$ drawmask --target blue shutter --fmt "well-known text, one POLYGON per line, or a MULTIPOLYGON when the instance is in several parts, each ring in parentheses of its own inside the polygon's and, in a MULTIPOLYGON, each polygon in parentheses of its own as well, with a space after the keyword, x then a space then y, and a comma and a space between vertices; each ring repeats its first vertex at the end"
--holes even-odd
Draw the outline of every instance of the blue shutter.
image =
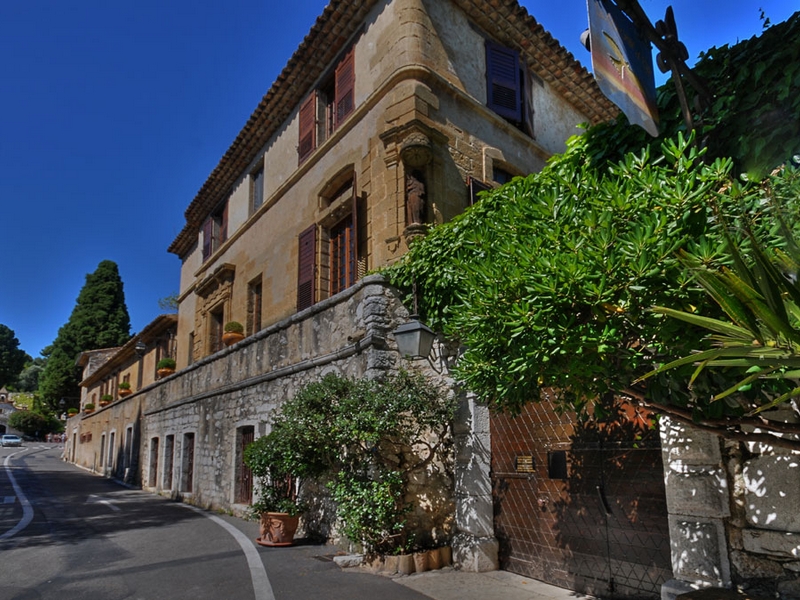
POLYGON ((503 117, 519 123, 522 119, 519 56, 517 52, 487 40, 486 47, 487 101, 487 106, 503 117))

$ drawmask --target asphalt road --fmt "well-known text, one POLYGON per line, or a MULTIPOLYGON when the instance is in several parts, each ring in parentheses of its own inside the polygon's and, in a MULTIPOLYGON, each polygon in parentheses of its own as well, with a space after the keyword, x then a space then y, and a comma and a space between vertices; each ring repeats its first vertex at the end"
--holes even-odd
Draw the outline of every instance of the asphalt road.
POLYGON ((61 445, 28 443, 22 448, 0 448, 0 600, 59 600, 82 599, 119 600, 185 599, 198 600, 304 600, 311 599, 340 600, 423 600, 428 597, 383 577, 363 572, 341 569, 332 561, 333 547, 302 542, 290 548, 264 548, 254 543, 258 530, 256 523, 203 511, 138 490, 128 489, 106 479, 85 472, 60 460, 61 445))

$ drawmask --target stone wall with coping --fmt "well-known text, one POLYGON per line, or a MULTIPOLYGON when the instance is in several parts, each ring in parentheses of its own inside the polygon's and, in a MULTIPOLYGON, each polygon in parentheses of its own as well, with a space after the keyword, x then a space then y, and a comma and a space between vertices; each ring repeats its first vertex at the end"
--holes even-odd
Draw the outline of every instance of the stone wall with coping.
MULTIPOLYGON (((725 441, 705 431, 662 417, 660 424, 670 529, 671 551, 674 579, 664 585, 661 596, 666 600, 684 592, 707 587, 740 587, 758 593, 786 598, 800 598, 800 520, 797 509, 797 500, 800 489, 800 453, 755 443, 742 444, 725 441)), ((792 410, 771 417, 784 421, 797 419, 792 410)))

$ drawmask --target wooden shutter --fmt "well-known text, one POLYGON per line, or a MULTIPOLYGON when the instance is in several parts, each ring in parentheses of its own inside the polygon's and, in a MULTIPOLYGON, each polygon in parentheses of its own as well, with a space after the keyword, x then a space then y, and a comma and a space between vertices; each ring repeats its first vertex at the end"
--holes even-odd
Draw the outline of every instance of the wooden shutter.
POLYGON ((316 148, 316 114, 317 96, 316 91, 311 93, 301 105, 299 113, 299 142, 298 149, 299 161, 302 162, 316 148))
POLYGON ((213 236, 213 220, 210 216, 203 224, 202 233, 203 238, 202 245, 202 257, 204 262, 211 254, 213 246, 212 240, 213 236))
POLYGON ((524 130, 530 137, 535 138, 534 119, 534 100, 533 87, 534 77, 527 68, 524 71, 524 91, 522 95, 523 104, 524 130))
POLYGON ((338 127, 344 120, 354 110, 354 81, 355 77, 354 66, 354 53, 353 48, 344 56, 335 69, 335 96, 336 116, 334 128, 338 127))
POLYGON ((315 300, 315 284, 316 246, 316 225, 313 225, 302 232, 299 236, 298 273, 297 302, 297 310, 300 311, 313 305, 315 300))
POLYGON ((224 205, 222 209, 220 220, 219 233, 219 243, 220 247, 227 239, 228 219, 228 201, 225 201, 224 205))
POLYGON ((491 186, 468 175, 467 180, 468 200, 470 206, 474 204, 479 200, 478 196, 478 192, 490 190, 491 186))
POLYGON ((501 116, 517 122, 522 120, 520 96, 521 90, 519 59, 518 53, 511 49, 503 47, 490 41, 486 41, 487 86, 487 106, 501 116))

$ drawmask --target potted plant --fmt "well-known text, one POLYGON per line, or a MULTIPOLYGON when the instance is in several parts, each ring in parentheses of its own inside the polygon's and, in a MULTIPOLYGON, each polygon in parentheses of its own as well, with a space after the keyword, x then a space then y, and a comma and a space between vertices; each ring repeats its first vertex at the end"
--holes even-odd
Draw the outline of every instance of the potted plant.
POLYGON ((159 378, 162 378, 170 375, 174 373, 176 366, 176 362, 173 358, 165 357, 158 361, 156 367, 159 378))
POLYGON ((71 408, 67 409, 67 413, 68 417, 72 417, 78 414, 79 410, 78 409, 74 407, 69 407, 71 408))
POLYGON ((225 324, 222 339, 223 342, 227 347, 244 339, 244 326, 240 323, 235 321, 231 321, 225 324))
POLYGON ((255 540, 258 544, 266 546, 292 546, 294 536, 299 524, 299 515, 304 509, 298 500, 299 480, 291 470, 295 464, 294 454, 288 447, 280 429, 274 429, 271 433, 258 439, 247 447, 244 454, 244 461, 260 484, 259 494, 256 501, 251 504, 250 515, 260 520, 260 537, 255 540))
POLYGON ((95 409, 95 405, 92 403, 88 403, 84 405, 84 412, 87 414, 93 413, 95 409))
POLYGON ((118 384, 118 393, 120 397, 125 397, 133 393, 133 391, 131 388, 131 384, 127 381, 123 381, 118 384))
MULTIPOLYGON (((104 394, 100 397, 99 401, 99 405, 102 407, 106 406, 112 402, 114 397, 110 394, 104 394)), ((94 404, 90 405, 94 408, 94 404)))

